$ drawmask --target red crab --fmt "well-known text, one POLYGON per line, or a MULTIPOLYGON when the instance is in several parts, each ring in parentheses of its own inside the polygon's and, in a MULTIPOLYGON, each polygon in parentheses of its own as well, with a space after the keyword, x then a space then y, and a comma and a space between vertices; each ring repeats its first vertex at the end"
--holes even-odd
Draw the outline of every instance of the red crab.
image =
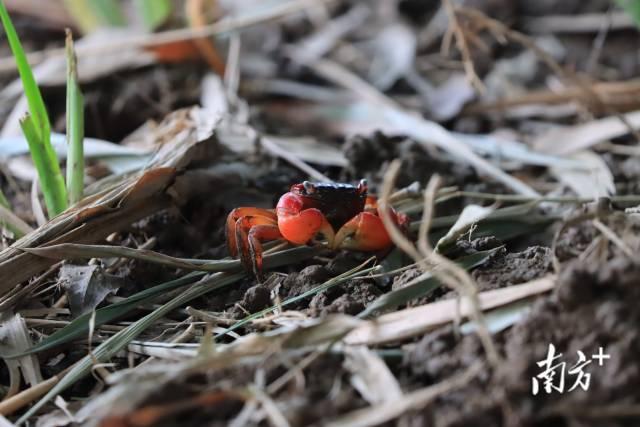
MULTIPOLYGON (((253 207, 242 207, 234 209, 228 216, 226 226, 227 242, 230 254, 234 257, 239 253, 245 268, 252 270, 259 280, 262 276, 262 242, 270 240, 283 239, 298 245, 306 244, 319 234, 323 236, 331 249, 346 249, 384 253, 391 248, 392 242, 379 216, 376 198, 367 195, 367 184, 364 179, 356 186, 349 184, 319 183, 305 182, 293 185, 288 193, 281 196, 275 209, 264 209, 253 207)), ((401 229, 405 230, 409 219, 403 214, 390 209, 391 216, 401 229)))

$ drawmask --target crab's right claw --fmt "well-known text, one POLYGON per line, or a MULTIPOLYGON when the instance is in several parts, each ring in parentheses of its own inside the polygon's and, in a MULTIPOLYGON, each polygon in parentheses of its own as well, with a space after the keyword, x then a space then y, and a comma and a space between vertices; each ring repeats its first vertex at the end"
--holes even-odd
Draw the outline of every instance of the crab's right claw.
MULTIPOLYGON (((370 211, 361 212, 341 227, 336 234, 333 247, 335 249, 344 249, 371 252, 384 252, 391 248, 393 243, 385 226, 382 220, 377 213, 377 208, 370 211)), ((390 210, 391 217, 394 223, 400 228, 401 232, 406 233, 408 224, 408 218, 403 214, 390 210)))
POLYGON ((375 214, 368 212, 361 212, 341 227, 336 234, 333 247, 335 249, 344 249, 369 252, 382 251, 390 247, 392 242, 380 218, 375 214))

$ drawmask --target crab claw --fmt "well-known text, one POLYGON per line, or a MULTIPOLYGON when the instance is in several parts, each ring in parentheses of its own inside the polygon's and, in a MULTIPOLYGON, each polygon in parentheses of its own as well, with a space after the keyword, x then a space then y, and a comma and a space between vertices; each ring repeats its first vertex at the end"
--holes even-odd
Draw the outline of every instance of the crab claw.
POLYGON ((380 218, 375 214, 368 212, 362 212, 354 217, 340 228, 336 234, 333 246, 333 249, 345 249, 363 251, 381 251, 391 246, 392 242, 380 218))
POLYGON ((305 244, 312 240, 317 234, 321 234, 328 242, 330 246, 332 246, 335 234, 331 226, 324 215, 319 209, 313 208, 304 209, 304 203, 299 197, 289 192, 279 200, 276 210, 278 219, 278 227, 283 237, 290 242, 296 244, 305 244))
MULTIPOLYGON (((393 244, 393 243, 381 219, 377 213, 377 209, 374 210, 362 212, 354 217, 340 228, 336 234, 333 246, 334 249, 344 249, 370 252, 387 251, 393 244)), ((398 213, 391 211, 392 218, 402 231, 405 232, 407 221, 407 217, 403 214, 398 213)))

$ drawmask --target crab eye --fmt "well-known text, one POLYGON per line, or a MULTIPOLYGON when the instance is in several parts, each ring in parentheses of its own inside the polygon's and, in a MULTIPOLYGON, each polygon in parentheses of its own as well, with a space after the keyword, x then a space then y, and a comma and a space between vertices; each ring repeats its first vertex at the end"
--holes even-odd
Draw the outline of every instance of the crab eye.
POLYGON ((361 193, 366 193, 368 189, 367 182, 367 180, 365 179, 361 179, 358 185, 358 192, 361 193))
POLYGON ((308 181, 304 181, 303 184, 303 186, 305 190, 308 194, 311 194, 315 192, 316 190, 316 186, 315 188, 314 184, 308 181))

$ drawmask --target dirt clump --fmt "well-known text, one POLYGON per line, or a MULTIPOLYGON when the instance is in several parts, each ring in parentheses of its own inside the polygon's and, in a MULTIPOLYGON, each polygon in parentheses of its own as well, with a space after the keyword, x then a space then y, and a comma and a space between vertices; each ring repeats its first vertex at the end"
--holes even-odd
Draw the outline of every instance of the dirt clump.
POLYGON ((422 146, 412 140, 395 137, 388 137, 378 131, 371 137, 357 136, 350 139, 346 142, 343 151, 350 163, 344 178, 348 180, 365 178, 370 181, 372 190, 377 190, 376 183, 381 183, 383 178, 382 174, 386 169, 386 165, 392 160, 398 158, 402 160, 403 164, 397 179, 397 187, 404 187, 416 181, 426 183, 433 174, 438 173, 444 178, 444 185, 461 185, 467 182, 477 180, 475 172, 470 168, 452 160, 443 152, 434 148, 428 151, 422 146))
POLYGON ((539 246, 532 246, 521 252, 509 253, 504 249, 490 259, 487 263, 474 270, 471 275, 477 285, 479 290, 483 291, 505 287, 527 282, 542 277, 551 270, 552 264, 552 256, 550 248, 539 246))
MULTIPOLYGON (((637 425, 631 418, 589 419, 589 412, 583 409, 599 406, 606 402, 615 402, 628 405, 639 403, 640 365, 636 356, 640 351, 640 334, 635 326, 640 322, 640 312, 636 309, 640 298, 640 288, 636 286, 640 277, 640 265, 622 257, 616 257, 601 265, 594 263, 573 261, 563 272, 553 293, 535 303, 529 315, 511 329, 495 338, 505 360, 493 374, 488 370, 463 389, 444 395, 412 420, 418 423, 445 426, 509 425, 507 421, 523 426, 561 425, 570 427, 587 426, 624 426, 637 425), (546 358, 550 343, 555 346, 556 354, 563 354, 555 363, 565 363, 565 392, 547 394, 542 385, 537 395, 532 395, 532 379, 544 370, 537 364, 546 358), (578 377, 568 372, 580 360, 578 352, 582 352, 589 363, 583 367, 585 374, 590 374, 588 392, 579 386, 570 392, 578 377), (591 356, 598 354, 600 347, 609 357, 601 365, 591 356)), ((416 344, 409 346, 404 363, 415 379, 420 378, 423 386, 441 381, 484 356, 476 335, 468 335, 458 340, 452 326, 447 326, 429 334, 416 344)), ((556 387, 561 372, 556 370, 556 387)))

